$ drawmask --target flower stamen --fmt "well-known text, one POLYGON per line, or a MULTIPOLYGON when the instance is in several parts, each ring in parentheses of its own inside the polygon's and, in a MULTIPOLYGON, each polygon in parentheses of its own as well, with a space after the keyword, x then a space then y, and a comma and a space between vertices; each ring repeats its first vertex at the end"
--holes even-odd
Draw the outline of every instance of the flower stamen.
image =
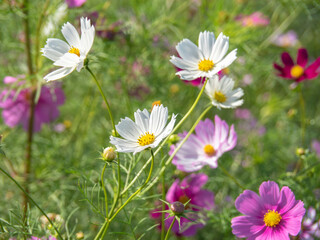
POLYGON ((211 157, 212 156, 216 153, 216 152, 213 146, 209 144, 207 144, 203 149, 206 154, 211 157))
POLYGON ((268 210, 268 212, 264 215, 264 219, 265 225, 269 227, 273 227, 277 226, 280 222, 282 218, 278 212, 273 210, 268 210))
POLYGON ((138 139, 138 142, 140 146, 145 146, 150 144, 154 142, 155 138, 155 137, 153 133, 151 135, 149 132, 145 132, 147 133, 141 135, 138 139))
POLYGON ((201 60, 198 64, 199 71, 200 70, 206 72, 212 69, 214 65, 214 63, 210 60, 203 59, 205 60, 201 60))
POLYGON ((74 54, 76 54, 79 58, 80 56, 80 50, 77 48, 72 46, 68 52, 74 54))
POLYGON ((225 102, 227 98, 226 97, 222 92, 218 91, 217 90, 214 94, 214 98, 217 102, 221 103, 225 102))
POLYGON ((300 66, 300 65, 296 65, 292 67, 290 71, 292 77, 297 78, 298 78, 303 75, 304 71, 303 67, 300 66))

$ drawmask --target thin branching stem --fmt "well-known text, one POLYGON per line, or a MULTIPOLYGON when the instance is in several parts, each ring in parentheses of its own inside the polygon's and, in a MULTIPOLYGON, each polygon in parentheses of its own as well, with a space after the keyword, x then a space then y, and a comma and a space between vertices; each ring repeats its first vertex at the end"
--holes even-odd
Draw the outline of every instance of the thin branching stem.
POLYGON ((40 211, 47 219, 49 222, 53 227, 58 235, 59 239, 63 240, 63 239, 60 233, 54 224, 44 211, 33 199, 20 184, 3 169, 0 166, 0 171, 2 171, 8 178, 14 182, 17 186, 28 198, 40 211))
POLYGON ((121 205, 121 206, 112 216, 108 221, 107 219, 97 235, 94 240, 101 239, 103 239, 105 235, 106 234, 110 224, 112 221, 117 215, 134 197, 140 193, 142 189, 146 186, 151 178, 152 173, 154 164, 154 154, 152 148, 151 151, 151 157, 152 159, 149 174, 144 184, 135 192, 129 197, 125 203, 121 205), (102 235, 101 234, 101 232, 103 232, 102 235), (99 236, 101 235, 101 237, 99 236))

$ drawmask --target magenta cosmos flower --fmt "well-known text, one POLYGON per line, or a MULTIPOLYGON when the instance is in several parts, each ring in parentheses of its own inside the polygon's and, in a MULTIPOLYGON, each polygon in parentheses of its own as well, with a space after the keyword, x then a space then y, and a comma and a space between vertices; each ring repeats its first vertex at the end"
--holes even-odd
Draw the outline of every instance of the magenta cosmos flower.
MULTIPOLYGON (((5 124, 12 128, 20 123, 27 132, 28 128, 30 111, 30 103, 31 89, 27 88, 17 93, 15 90, 4 89, 0 94, 0 108, 2 108, 2 116, 4 120, 5 124)), ((62 89, 58 87, 52 87, 42 86, 40 95, 39 99, 35 107, 34 124, 33 131, 36 132, 40 131, 42 124, 51 122, 59 116, 58 106, 64 104, 65 97, 62 89)), ((23 81, 17 82, 18 78, 8 76, 4 78, 4 83, 8 85, 12 84, 16 84, 16 86, 23 84, 23 81)))
POLYGON ((303 240, 309 240, 320 239, 320 222, 319 218, 316 222, 316 211, 314 208, 310 207, 308 210, 307 215, 304 219, 302 225, 302 229, 300 235, 300 239, 303 240))
POLYGON ((277 183, 271 181, 261 183, 259 190, 260 196, 254 192, 246 189, 236 200, 235 205, 238 211, 239 211, 246 216, 239 216, 232 219, 232 230, 233 234, 240 238, 246 238, 249 240, 259 239, 260 240, 290 240, 289 235, 297 236, 301 228, 301 222, 305 212, 305 210, 303 202, 295 199, 294 193, 286 186, 279 190, 277 183))
POLYGON ((86 1, 87 0, 65 0, 65 1, 67 4, 69 8, 73 8, 82 6, 86 1))
POLYGON ((318 70, 320 66, 320 57, 315 60, 311 65, 307 67, 308 59, 308 53, 306 49, 302 48, 301 47, 298 51, 297 58, 297 63, 294 63, 293 59, 291 57, 288 52, 284 52, 281 56, 284 66, 281 66, 276 63, 274 63, 274 68, 279 71, 278 76, 289 79, 293 79, 294 81, 298 83, 305 80, 308 80, 316 78, 319 74, 318 70))
POLYGON ((244 26, 246 27, 259 26, 265 26, 269 24, 270 22, 268 18, 269 17, 264 16, 261 12, 255 12, 250 15, 240 15, 235 18, 235 20, 241 23, 243 27, 244 26))
MULTIPOLYGON (((180 226, 181 232, 179 229, 179 225, 177 221, 175 222, 171 231, 175 234, 179 236, 192 236, 196 234, 197 230, 204 227, 203 223, 198 223, 202 215, 201 222, 205 221, 204 217, 202 217, 206 215, 203 210, 209 211, 213 209, 214 205, 214 196, 213 192, 206 190, 202 189, 203 185, 208 181, 208 176, 204 174, 191 174, 185 178, 180 182, 179 178, 175 181, 169 189, 166 196, 166 202, 172 203, 178 201, 182 203, 185 203, 190 200, 186 207, 186 210, 191 210, 194 212, 185 213, 189 219, 193 220, 193 222, 181 216, 180 226)), ((156 209, 151 212, 151 218, 161 220, 161 209, 156 209)), ((165 222, 165 228, 169 229, 174 217, 169 217, 165 222)), ((166 213, 166 219, 169 215, 169 213, 166 213)))
MULTIPOLYGON (((185 142, 174 157, 172 163, 177 166, 178 169, 187 172, 191 172, 200 170, 204 165, 208 165, 212 168, 217 168, 218 164, 218 160, 222 155, 225 152, 229 151, 235 147, 237 142, 237 135, 234 129, 234 126, 232 125, 229 132, 229 127, 227 123, 220 119, 216 114, 215 119, 215 125, 209 118, 199 122, 195 129, 195 134, 191 134, 187 141, 185 142)), ((169 153, 171 155, 179 144, 179 142, 175 145, 171 145, 171 149, 169 153)), ((178 135, 183 139, 187 135, 187 131, 183 133, 178 135)))

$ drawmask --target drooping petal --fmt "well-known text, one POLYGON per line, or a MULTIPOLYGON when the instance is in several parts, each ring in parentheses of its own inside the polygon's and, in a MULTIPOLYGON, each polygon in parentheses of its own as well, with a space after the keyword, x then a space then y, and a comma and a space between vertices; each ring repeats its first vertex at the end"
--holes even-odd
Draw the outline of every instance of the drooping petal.
POLYGON ((65 67, 58 69, 48 74, 44 77, 44 80, 49 81, 57 80, 62 78, 68 75, 72 72, 74 71, 75 67, 65 67))

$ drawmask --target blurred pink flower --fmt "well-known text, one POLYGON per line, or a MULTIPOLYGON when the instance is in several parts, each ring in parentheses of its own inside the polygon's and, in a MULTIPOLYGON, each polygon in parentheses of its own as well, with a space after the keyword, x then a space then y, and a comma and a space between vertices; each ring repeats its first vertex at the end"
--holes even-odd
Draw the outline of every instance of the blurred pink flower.
POLYGON ((245 86, 250 85, 251 84, 253 80, 253 76, 250 74, 245 74, 243 77, 242 81, 245 86))
MULTIPOLYGON (((0 94, 0 108, 2 108, 2 116, 4 120, 5 124, 12 128, 21 123, 26 132, 28 129, 30 109, 30 103, 31 89, 25 88, 18 92, 14 90, 4 89, 0 94)), ((40 131, 42 124, 51 122, 59 116, 58 106, 64 104, 65 97, 62 89, 56 86, 52 87, 43 86, 37 103, 35 107, 34 124, 33 131, 36 132, 40 131)), ((24 81, 16 82, 20 79, 8 76, 4 78, 4 83, 8 85, 15 83, 17 86, 21 85, 24 81)))
POLYGON ((245 190, 236 200, 235 205, 238 211, 245 215, 243 216, 234 217, 231 222, 232 224, 232 231, 238 238, 257 239, 277 239, 290 240, 289 235, 297 236, 301 228, 302 219, 305 213, 304 203, 300 200, 296 200, 294 194, 289 187, 285 186, 280 190, 278 184, 272 181, 268 181, 261 184, 259 190, 260 196, 251 190, 245 190))
POLYGON ((239 15, 234 19, 237 21, 241 23, 243 27, 244 26, 248 27, 259 26, 264 26, 268 25, 270 21, 269 21, 268 17, 267 17, 260 12, 255 12, 250 15, 239 15))
POLYGON ((65 0, 65 1, 67 4, 69 8, 73 8, 82 6, 86 1, 87 0, 65 0))
MULTIPOLYGON (((233 125, 229 128, 228 124, 222 120, 216 115, 215 118, 215 125, 209 118, 199 122, 195 129, 195 134, 191 134, 187 141, 185 142, 174 157, 172 163, 177 166, 179 170, 187 172, 191 172, 200 170, 203 166, 208 165, 212 168, 218 168, 218 159, 226 152, 232 150, 236 146, 237 142, 237 134, 234 129, 233 125)), ((171 148, 169 154, 172 155, 178 144, 179 146, 179 142, 175 145, 171 145, 171 148)), ((187 131, 183 133, 178 135, 183 139, 187 135, 187 131)))
MULTIPOLYGON (((178 236, 191 236, 195 235, 198 229, 203 228, 205 224, 197 222, 204 213, 198 214, 203 210, 211 211, 214 207, 214 193, 210 191, 202 189, 203 185, 208 181, 208 176, 202 173, 197 174, 192 174, 188 176, 181 181, 178 179, 172 184, 167 193, 166 198, 166 202, 172 203, 178 201, 182 203, 185 203, 190 200, 186 207, 187 210, 191 210, 194 212, 186 213, 187 217, 195 222, 194 224, 189 220, 181 216, 181 230, 180 232, 178 222, 174 223, 171 231, 178 236)), ((150 212, 151 218, 156 219, 161 221, 161 214, 160 209, 156 209, 150 212)), ((173 220, 173 217, 169 217, 169 213, 165 213, 165 228, 168 230, 173 220)), ((203 216, 201 221, 205 220, 203 216)))
POLYGON ((296 33, 292 30, 284 34, 279 34, 275 36, 272 40, 272 43, 278 46, 283 47, 291 47, 295 46, 298 42, 298 38, 296 33))
POLYGON ((312 144, 312 149, 315 151, 316 155, 320 158, 320 142, 317 140, 315 139, 313 140, 311 146, 312 144))
POLYGON ((306 49, 302 48, 298 49, 296 64, 291 57, 288 52, 283 52, 281 56, 282 61, 284 65, 285 66, 281 66, 276 63, 274 63, 274 68, 278 71, 277 75, 283 78, 295 80, 295 83, 298 83, 305 80, 310 80, 316 78, 320 73, 318 70, 320 67, 320 57, 319 57, 312 63, 307 67, 308 61, 308 53, 306 49))
POLYGON ((251 113, 249 109, 241 109, 239 108, 235 110, 235 117, 239 119, 245 119, 247 120, 251 118, 252 117, 251 113))
POLYGON ((307 215, 304 219, 302 224, 302 228, 300 234, 300 239, 303 240, 309 240, 320 239, 320 222, 319 218, 316 222, 316 211, 314 208, 310 207, 309 208, 307 214, 307 215))

